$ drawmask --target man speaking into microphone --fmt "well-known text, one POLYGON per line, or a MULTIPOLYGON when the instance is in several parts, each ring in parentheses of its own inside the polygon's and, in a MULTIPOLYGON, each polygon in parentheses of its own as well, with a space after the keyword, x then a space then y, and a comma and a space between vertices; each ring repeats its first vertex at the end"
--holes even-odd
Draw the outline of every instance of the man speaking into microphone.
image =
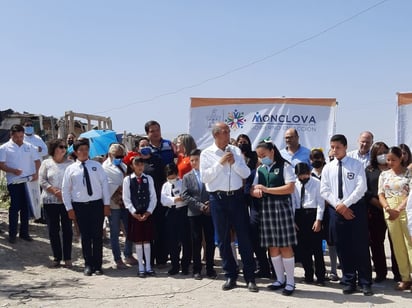
POLYGON ((233 227, 237 235, 239 251, 242 260, 244 277, 249 291, 254 292, 258 291, 254 278, 255 265, 253 257, 253 252, 248 231, 248 220, 243 191, 243 179, 246 179, 250 174, 250 170, 247 166, 239 148, 229 144, 230 140, 230 129, 224 122, 218 122, 213 125, 212 132, 214 143, 210 146, 201 152, 200 161, 200 171, 202 182, 204 182, 207 190, 210 194, 210 201, 211 213, 216 234, 218 238, 218 245, 222 261, 222 266, 225 273, 226 281, 221 288, 226 291, 235 288, 238 276, 236 263, 233 256, 230 243, 230 227, 233 227))

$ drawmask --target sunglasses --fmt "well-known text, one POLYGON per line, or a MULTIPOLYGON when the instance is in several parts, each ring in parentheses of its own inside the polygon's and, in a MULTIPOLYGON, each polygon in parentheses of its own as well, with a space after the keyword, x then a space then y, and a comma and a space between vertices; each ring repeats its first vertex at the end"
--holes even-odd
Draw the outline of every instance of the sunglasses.
POLYGON ((124 157, 124 155, 118 155, 120 156, 115 156, 116 159, 123 159, 124 157))
POLYGON ((63 149, 67 149, 67 146, 63 145, 59 145, 58 148, 63 149))

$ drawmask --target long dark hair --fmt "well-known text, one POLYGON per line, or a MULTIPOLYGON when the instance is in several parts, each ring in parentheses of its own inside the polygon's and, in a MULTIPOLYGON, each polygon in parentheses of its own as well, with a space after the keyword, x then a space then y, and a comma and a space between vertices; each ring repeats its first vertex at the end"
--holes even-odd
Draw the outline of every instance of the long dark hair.
POLYGON ((402 164, 404 167, 408 167, 412 162, 412 156, 411 151, 408 145, 404 144, 400 144, 399 147, 402 151, 407 153, 408 156, 408 160, 406 161, 402 160, 402 164))
POLYGON ((386 148, 386 153, 388 152, 389 148, 384 142, 380 142, 378 141, 373 144, 370 150, 370 160, 368 165, 367 168, 368 171, 372 171, 378 168, 377 154, 379 150, 383 147, 385 150, 386 148))

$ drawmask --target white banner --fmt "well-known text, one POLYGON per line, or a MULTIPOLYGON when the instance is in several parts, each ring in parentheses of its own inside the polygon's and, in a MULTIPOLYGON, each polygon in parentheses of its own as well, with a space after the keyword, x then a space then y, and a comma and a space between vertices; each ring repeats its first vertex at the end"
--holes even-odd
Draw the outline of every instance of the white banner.
POLYGON ((397 119, 397 125, 396 144, 400 144, 402 143, 407 144, 410 148, 412 145, 412 93, 398 93, 397 119))
POLYGON ((259 98, 242 98, 238 99, 222 98, 191 98, 191 104, 189 132, 197 142, 198 148, 203 149, 212 144, 213 140, 211 130, 213 123, 221 121, 227 123, 231 130, 231 137, 236 139, 239 134, 245 134, 249 136, 253 144, 252 149, 263 139, 270 137, 279 149, 285 148, 284 134, 287 129, 292 127, 296 128, 300 137, 300 144, 308 148, 323 148, 326 158, 329 147, 329 140, 335 131, 336 99, 324 98, 269 98, 265 99, 259 98))

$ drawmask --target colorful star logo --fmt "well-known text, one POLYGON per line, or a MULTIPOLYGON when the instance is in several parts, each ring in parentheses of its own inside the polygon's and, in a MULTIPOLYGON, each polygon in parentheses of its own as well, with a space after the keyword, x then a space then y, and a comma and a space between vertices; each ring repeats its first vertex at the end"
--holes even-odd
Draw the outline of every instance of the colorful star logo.
POLYGON ((229 112, 228 115, 229 116, 225 119, 225 123, 232 129, 235 130, 239 128, 243 128, 244 124, 245 124, 246 120, 244 116, 244 112, 239 112, 236 108, 233 112, 229 112))

